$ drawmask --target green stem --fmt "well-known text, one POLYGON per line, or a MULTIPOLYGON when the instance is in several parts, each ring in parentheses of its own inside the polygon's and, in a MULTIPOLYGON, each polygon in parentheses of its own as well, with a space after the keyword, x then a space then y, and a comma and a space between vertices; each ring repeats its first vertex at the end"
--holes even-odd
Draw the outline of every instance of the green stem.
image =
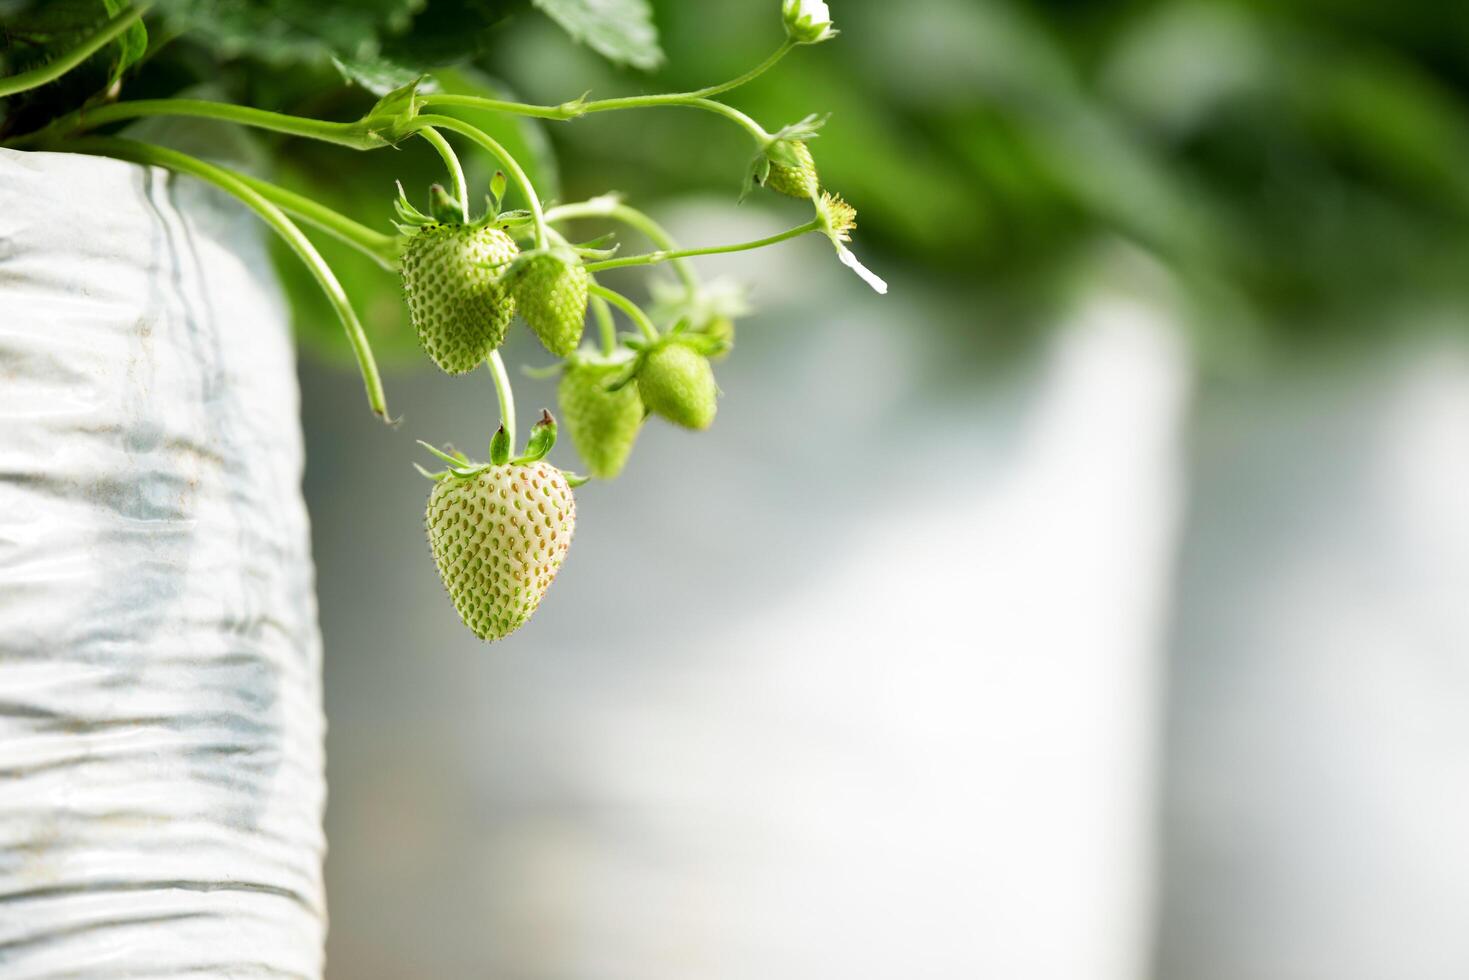
POLYGON ((797 45, 788 37, 776 51, 756 67, 732 80, 689 92, 652 96, 618 98, 585 102, 576 100, 555 106, 536 105, 469 95, 431 94, 422 98, 422 105, 460 106, 563 121, 575 118, 586 113, 631 108, 673 105, 691 106, 726 115, 742 125, 764 145, 771 137, 747 116, 719 103, 711 102, 710 97, 743 86, 768 71, 797 45))
POLYGON ((470 220, 470 215, 465 176, 461 165, 452 147, 444 137, 432 128, 423 128, 417 132, 436 149, 450 174, 451 184, 451 193, 460 204, 462 221, 467 225, 470 220))
POLYGON ((509 455, 513 458, 516 454, 516 424, 514 398, 507 370, 498 350, 492 350, 488 356, 487 363, 496 389, 501 422, 509 438, 509 455))
POLYGON ((456 106, 533 117, 565 121, 572 119, 582 113, 577 103, 569 103, 559 106, 546 106, 500 100, 480 96, 434 93, 418 97, 422 107, 441 106, 456 106))
POLYGON ((371 409, 382 418, 388 419, 383 388, 369 344, 348 298, 332 271, 302 232, 279 208, 233 172, 166 148, 130 140, 107 137, 88 137, 66 143, 68 151, 111 157, 148 165, 156 165, 200 178, 233 195, 253 210, 284 239, 315 277, 341 321, 358 362, 371 409))
POLYGON ((120 13, 107 22, 97 33, 81 43, 78 47, 43 66, 0 79, 0 97, 12 96, 41 86, 55 80, 83 63, 92 55, 121 35, 143 16, 150 4, 144 3, 120 13))
POLYGON ((498 158, 510 176, 515 181, 526 198, 532 215, 535 229, 535 244, 538 249, 546 248, 545 219, 539 199, 533 186, 518 162, 502 145, 473 125, 451 117, 436 115, 422 115, 407 124, 406 128, 411 131, 434 127, 455 131, 469 138, 498 158))
POLYGON ((640 329, 647 340, 652 341, 658 340, 659 334, 656 328, 644 312, 634 303, 626 297, 598 284, 593 283, 589 288, 589 293, 593 296, 600 297, 621 309, 640 329))
POLYGON ((423 106, 458 106, 559 120, 568 120, 590 113, 656 106, 682 106, 696 108, 722 115, 732 120, 748 131, 763 148, 774 138, 749 116, 725 104, 693 94, 674 94, 626 97, 588 102, 573 102, 554 107, 509 102, 467 95, 431 94, 421 98, 423 106))
POLYGON ((591 306, 598 325, 603 356, 611 357, 616 349, 616 331, 611 311, 606 300, 599 296, 591 296, 591 306))
POLYGON ((57 134, 129 119, 154 116, 180 116, 220 120, 294 136, 313 139, 361 150, 373 149, 388 145, 388 141, 372 131, 366 119, 349 123, 333 122, 289 115, 235 104, 193 99, 155 99, 120 102, 97 107, 80 109, 59 118, 43 129, 11 141, 11 146, 21 146, 45 140, 57 134))
POLYGON ((610 269, 653 264, 660 262, 695 256, 730 253, 755 249, 778 243, 812 231, 819 231, 823 225, 822 219, 818 217, 804 224, 780 233, 757 240, 727 245, 672 251, 665 250, 585 264, 588 273, 610 269))
POLYGON ((797 43, 788 37, 777 50, 762 63, 737 78, 721 84, 707 87, 686 94, 697 97, 710 97, 743 86, 766 72, 782 59, 797 43))
MULTIPOLYGON (((604 197, 588 201, 557 206, 547 211, 546 220, 551 223, 564 220, 592 217, 605 217, 622 222, 639 231, 663 251, 675 251, 679 246, 664 228, 643 212, 622 203, 611 197, 604 197)), ((697 278, 691 264, 683 257, 672 259, 676 272, 688 291, 692 293, 697 287, 697 278)))
MULTIPOLYGON (((339 240, 359 250, 389 271, 396 270, 397 239, 393 236, 373 230, 308 197, 282 188, 270 182, 241 173, 235 173, 237 179, 286 212, 330 234, 339 240)), ((62 143, 61 148, 70 147, 70 143, 62 143)))
POLYGON ((582 111, 588 113, 657 106, 681 106, 701 109, 721 115, 733 121, 749 132, 761 148, 766 146, 775 138, 748 115, 721 102, 695 96, 677 94, 665 95, 637 96, 600 100, 583 104, 582 111))

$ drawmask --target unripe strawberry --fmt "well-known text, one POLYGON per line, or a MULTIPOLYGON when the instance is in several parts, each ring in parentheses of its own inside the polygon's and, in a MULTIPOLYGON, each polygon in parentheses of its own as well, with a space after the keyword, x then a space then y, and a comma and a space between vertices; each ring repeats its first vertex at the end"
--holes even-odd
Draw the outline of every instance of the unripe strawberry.
POLYGON ((575 528, 575 502, 565 474, 540 460, 525 464, 510 463, 452 470, 440 476, 431 494, 425 516, 429 541, 441 579, 464 624, 483 640, 497 640, 521 627, 533 614, 562 564, 575 528))
POLYGON ((784 162, 771 156, 769 170, 764 180, 765 187, 783 194, 798 198, 814 198, 820 190, 820 182, 811 151, 803 140, 781 141, 794 159, 794 163, 784 162))
POLYGON ((514 300, 498 276, 519 252, 509 235, 493 227, 431 222, 415 228, 401 257, 400 272, 411 319, 424 350, 441 369, 450 374, 463 374, 476 368, 503 340, 514 311, 514 300))
POLYGON ((713 422, 717 409, 717 387, 709 360, 676 337, 668 337, 646 351, 636 377, 640 396, 648 410, 684 427, 697 430, 707 429, 713 422))
POLYGON ((569 365, 563 374, 558 390, 562 420, 578 453, 585 462, 591 474, 601 479, 611 479, 619 474, 631 452, 646 413, 637 385, 628 384, 615 391, 608 391, 608 385, 627 370, 627 364, 583 360, 569 365))
POLYGON ((514 265, 507 277, 519 313, 551 354, 564 357, 574 352, 580 343, 587 311, 589 276, 575 254, 563 254, 557 251, 529 253, 514 265))

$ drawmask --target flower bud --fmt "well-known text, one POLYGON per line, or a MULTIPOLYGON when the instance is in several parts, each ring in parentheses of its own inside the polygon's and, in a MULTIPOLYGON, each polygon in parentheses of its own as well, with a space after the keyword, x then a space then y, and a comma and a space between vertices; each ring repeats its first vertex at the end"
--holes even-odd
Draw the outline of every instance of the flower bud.
POLYGON ((784 25, 788 35, 793 41, 803 44, 815 44, 828 40, 837 33, 832 24, 828 4, 822 0, 783 0, 782 12, 784 25))

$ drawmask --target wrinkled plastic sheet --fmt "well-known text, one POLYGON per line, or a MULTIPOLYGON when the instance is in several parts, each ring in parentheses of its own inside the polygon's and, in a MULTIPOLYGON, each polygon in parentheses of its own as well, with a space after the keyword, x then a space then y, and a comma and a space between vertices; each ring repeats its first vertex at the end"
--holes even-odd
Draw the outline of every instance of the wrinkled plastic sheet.
POLYGON ((299 488, 303 461, 295 373, 284 308, 251 215, 197 182, 108 159, 0 150, 0 977, 320 977, 325 918, 322 881, 324 780, 319 641, 306 516, 299 488))

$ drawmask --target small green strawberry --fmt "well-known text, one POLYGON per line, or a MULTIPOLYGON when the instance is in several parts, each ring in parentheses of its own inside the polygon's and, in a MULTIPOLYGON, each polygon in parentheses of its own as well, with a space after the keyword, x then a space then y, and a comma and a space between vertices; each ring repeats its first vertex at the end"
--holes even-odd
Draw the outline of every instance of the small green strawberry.
POLYGON ((612 479, 619 474, 631 452, 646 413, 637 385, 630 384, 611 391, 608 386, 628 369, 625 362, 589 359, 582 357, 569 363, 558 386, 558 398, 564 421, 576 449, 592 474, 601 479, 612 479))
POLYGON ((783 141, 779 145, 784 151, 773 146, 769 153, 770 159, 769 169, 763 180, 764 186, 785 195, 798 198, 814 198, 820 190, 819 179, 811 151, 803 140, 783 141))
POLYGON ((718 390, 708 358, 696 349, 702 338, 684 334, 672 334, 665 336, 641 353, 636 378, 640 396, 647 409, 683 427, 698 430, 707 429, 713 422, 717 409, 716 401, 718 390))
POLYGON ((537 608, 565 558, 575 528, 575 503, 568 475, 542 459, 554 437, 554 422, 547 413, 537 428, 542 433, 549 422, 550 441, 533 433, 532 448, 527 455, 512 461, 504 458, 510 440, 499 432, 490 463, 478 464, 428 448, 451 464, 445 472, 427 475, 437 481, 427 504, 426 525, 431 550, 442 581, 463 623, 482 640, 500 640, 526 623, 537 608))
POLYGON ((399 213, 405 222, 398 227, 408 237, 400 262, 400 273, 410 317, 424 350, 441 369, 450 374, 463 374, 476 368, 503 340, 514 311, 514 300, 499 276, 520 251, 509 234, 487 225, 490 216, 471 224, 436 220, 413 209, 400 194, 399 213))
POLYGON ((587 311, 589 276, 576 254, 566 248, 525 253, 514 263, 506 277, 520 314, 550 353, 562 357, 571 355, 580 343, 587 311))

